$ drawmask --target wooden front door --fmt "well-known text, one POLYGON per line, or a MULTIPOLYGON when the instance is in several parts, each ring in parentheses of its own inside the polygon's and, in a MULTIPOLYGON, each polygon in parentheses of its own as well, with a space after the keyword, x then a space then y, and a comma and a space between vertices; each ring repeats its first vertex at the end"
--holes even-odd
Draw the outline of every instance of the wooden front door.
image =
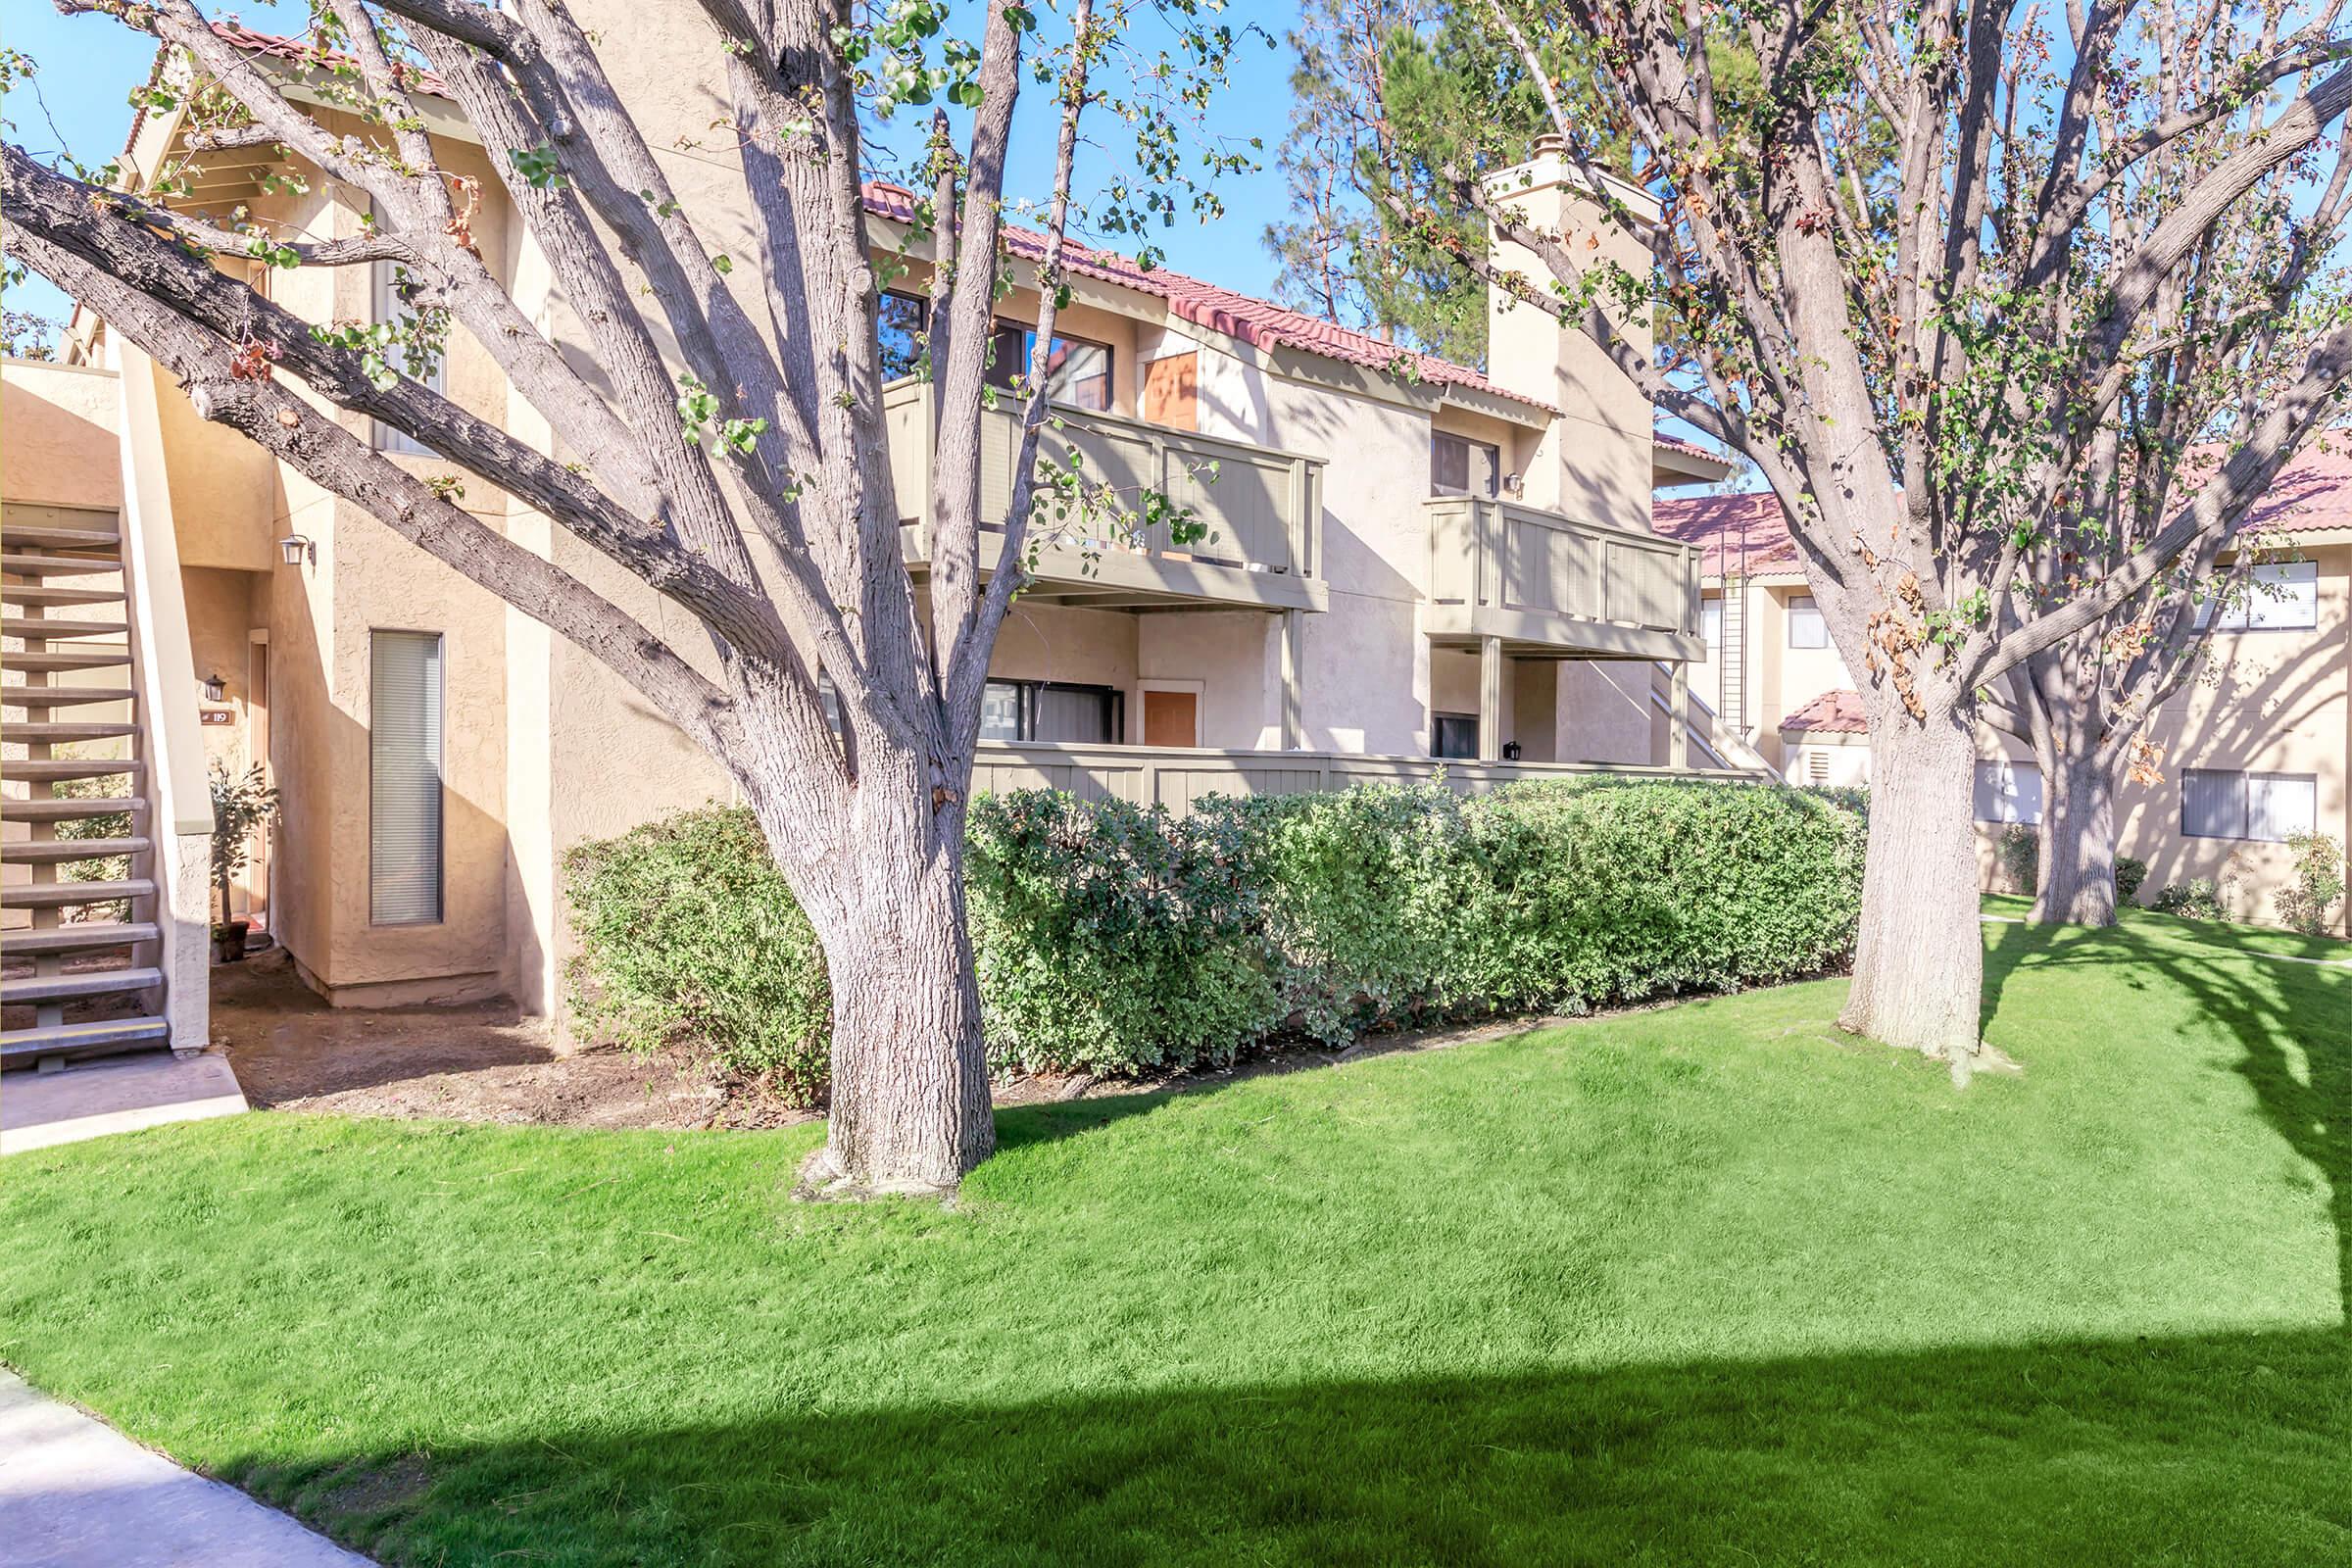
POLYGON ((1189 430, 1198 428, 1197 396, 1198 353, 1189 352, 1147 362, 1143 416, 1148 422, 1189 430))
POLYGON ((1143 693, 1145 745, 1158 747, 1192 747, 1198 745, 1198 694, 1187 691, 1147 690, 1143 693))

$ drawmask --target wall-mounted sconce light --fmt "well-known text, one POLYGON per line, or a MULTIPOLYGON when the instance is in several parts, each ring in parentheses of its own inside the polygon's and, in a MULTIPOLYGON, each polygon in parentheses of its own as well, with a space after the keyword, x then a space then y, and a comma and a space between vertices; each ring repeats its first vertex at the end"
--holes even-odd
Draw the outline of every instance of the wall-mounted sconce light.
POLYGON ((1503 487, 1506 492, 1515 497, 1523 496, 1525 491, 1525 481, 1523 473, 1514 472, 1504 475, 1503 487))
POLYGON ((278 541, 284 564, 301 565, 307 563, 315 564, 317 557, 316 542, 306 536, 297 533, 284 536, 278 541))
POLYGON ((210 674, 200 682, 204 700, 209 703, 219 704, 226 701, 225 681, 219 674, 210 674))

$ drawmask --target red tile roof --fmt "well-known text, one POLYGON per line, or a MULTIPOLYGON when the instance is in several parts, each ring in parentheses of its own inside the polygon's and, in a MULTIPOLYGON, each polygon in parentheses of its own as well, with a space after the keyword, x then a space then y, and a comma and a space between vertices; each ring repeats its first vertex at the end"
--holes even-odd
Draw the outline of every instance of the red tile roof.
POLYGON ((1777 498, 1766 492, 1681 498, 1659 498, 1653 505, 1653 528, 1658 534, 1703 548, 1702 575, 1722 576, 1727 563, 1742 573, 1797 569, 1797 559, 1777 498))
MULTIPOLYGON (((1552 414, 1552 406, 1497 386, 1476 370, 1164 268, 1142 269, 1125 257, 1072 240, 1065 242, 1064 262, 1072 272, 1163 298, 1176 318, 1258 348, 1289 348, 1435 385, 1458 386, 1552 414)), ((904 186, 871 181, 864 188, 868 212, 904 222, 912 216, 914 195, 904 186)), ((1043 255, 1045 238, 1035 231, 1007 225, 1006 242, 1014 253, 1033 260, 1043 255)))
MULTIPOLYGON (((213 22, 209 24, 213 33, 236 49, 293 63, 329 69, 350 63, 349 56, 318 47, 303 40, 256 31, 235 23, 213 22)), ((447 85, 435 73, 412 71, 407 81, 411 91, 428 96, 448 97, 447 85)), ((160 82, 172 51, 170 45, 159 46, 147 84, 150 89, 160 82)), ((147 109, 142 95, 122 150, 130 152, 144 124, 147 109)))
MULTIPOLYGON (((1065 247, 1065 263, 1074 272, 1163 298, 1176 318, 1258 348, 1289 348, 1431 385, 1459 387, 1550 414, 1558 412, 1550 404, 1500 387, 1475 369, 1163 268, 1143 269, 1118 254, 1071 241, 1065 247)), ((214 32, 242 50, 302 65, 334 65, 344 58, 301 40, 256 31, 233 24, 214 23, 214 32)), ((873 181, 865 187, 866 208, 877 216, 904 220, 911 216, 913 196, 905 186, 873 181)), ((1034 231, 1007 225, 1007 242, 1014 252, 1034 259, 1043 253, 1044 237, 1034 231)), ((411 83, 412 91, 446 97, 446 86, 436 74, 420 74, 411 83)), ((1669 437, 1657 438, 1670 448, 1712 458, 1700 447, 1669 437)))
POLYGON ((1865 734, 1868 728, 1866 711, 1858 693, 1848 689, 1836 689, 1824 693, 1782 720, 1779 726, 1782 731, 1807 731, 1846 734, 1865 734))
MULTIPOLYGON (((1769 492, 1658 499, 1653 508, 1653 529, 1663 536, 1704 547, 1703 575, 1721 577, 1727 561, 1743 572, 1795 571, 1800 565, 1780 506, 1769 492)), ((2352 454, 2344 435, 2328 438, 2335 451, 2307 450, 2282 471, 2264 498, 2250 511, 2245 526, 2250 531, 2292 534, 2352 527, 2352 454)))

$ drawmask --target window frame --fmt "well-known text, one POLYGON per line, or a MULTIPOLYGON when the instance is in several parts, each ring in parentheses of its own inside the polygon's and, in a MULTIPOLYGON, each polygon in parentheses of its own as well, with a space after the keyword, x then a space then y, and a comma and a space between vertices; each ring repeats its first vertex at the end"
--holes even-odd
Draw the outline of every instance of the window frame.
POLYGON ((1976 822, 1999 825, 2039 826, 2047 807, 2044 784, 2036 761, 2011 759, 1980 759, 1975 762, 1972 777, 1972 811, 1976 822), (2024 785, 2029 779, 2032 784, 2030 808, 2026 803, 2024 785), (1999 776, 1988 792, 1989 770, 1998 770, 1999 776), (1989 814, 1984 808, 1988 801, 1995 807, 1989 814))
MULTIPOLYGON (((397 262, 380 259, 369 264, 370 318, 372 325, 402 319, 409 314, 401 309, 396 291, 397 262)), ((438 457, 432 449, 386 422, 370 419, 370 445, 377 451, 392 456, 438 457)), ((430 375, 420 380, 399 371, 403 380, 414 381, 436 394, 446 397, 448 345, 445 341, 442 354, 436 358, 430 375)))
MULTIPOLYGON (((1018 393, 1014 382, 1026 372, 1034 348, 1035 326, 998 318, 991 329, 991 356, 984 369, 984 382, 1000 391, 1018 393), (1003 347, 1007 336, 1016 340, 1011 365, 1006 364, 1003 347)), ((1049 400, 1066 407, 1097 413, 1114 413, 1116 401, 1117 351, 1112 344, 1056 329, 1053 336, 1054 343, 1097 349, 1103 355, 1103 368, 1100 376, 1102 386, 1102 402, 1098 406, 1054 396, 1052 389, 1052 368, 1048 370, 1049 400)))
POLYGON ((1502 474, 1501 450, 1498 443, 1481 441, 1469 436, 1432 426, 1430 434, 1430 493, 1432 497, 1454 497, 1474 499, 1498 499, 1502 474), (1460 446, 1463 454, 1463 483, 1459 488, 1441 483, 1437 457, 1440 444, 1447 442, 1460 446), (1473 457, 1482 453, 1487 457, 1490 485, 1483 493, 1472 484, 1473 457))
POLYGON ((894 374, 884 366, 877 364, 885 386, 923 378, 928 353, 928 326, 931 303, 927 297, 900 289, 884 289, 877 304, 876 319, 878 360, 887 352, 882 338, 888 302, 895 301, 912 305, 916 312, 916 324, 911 332, 916 344, 914 356, 915 368, 894 374))
POLYGON ((1102 683, 1058 681, 990 676, 984 684, 983 714, 989 688, 1012 688, 1016 695, 1016 735, 1012 738, 981 736, 1000 744, 1123 745, 1126 732, 1126 693, 1122 688, 1102 683), (1110 738, 1103 741, 1041 741, 1037 734, 1040 696, 1049 692, 1082 693, 1106 699, 1110 738))
POLYGON ((385 929, 443 925, 448 917, 447 863, 448 792, 447 765, 448 736, 448 634, 443 631, 413 627, 370 627, 369 711, 368 927, 385 929), (377 786, 376 748, 382 725, 377 707, 382 695, 377 647, 383 638, 429 639, 433 646, 432 662, 434 688, 430 698, 432 717, 432 771, 437 787, 433 794, 433 859, 431 875, 433 912, 428 916, 382 918, 378 912, 378 825, 381 819, 377 786))
POLYGON ((2243 598, 2217 617, 2215 598, 2207 597, 2196 606, 2194 624, 2196 630, 2239 633, 2317 631, 2319 623, 2318 562, 2309 560, 2268 563, 2253 565, 2250 574, 2276 584, 2283 582, 2309 587, 2309 619, 2257 624, 2252 617, 2260 607, 2277 607, 2285 602, 2250 585, 2243 598))
POLYGON ((1435 759, 1453 760, 1474 760, 1480 758, 1480 719, 1477 713, 1432 710, 1430 734, 1431 756, 1435 759), (1444 737, 1447 723, 1467 727, 1469 749, 1465 752, 1449 752, 1444 749, 1444 737))
POLYGON ((1786 646, 1793 651, 1819 651, 1831 648, 1833 643, 1828 631, 1826 617, 1819 606, 1816 596, 1806 593, 1790 595, 1784 603, 1784 616, 1787 623, 1786 646), (1819 641, 1798 641, 1797 627, 1800 623, 1800 613, 1819 629, 1819 641))
MULTIPOLYGON (((2267 770, 2207 768, 2184 768, 2180 770, 2180 826, 2182 837, 2228 842, 2283 844, 2294 835, 2317 830, 2317 774, 2267 770), (2189 812, 2189 779, 2195 778, 2234 780, 2234 832, 2209 832, 2191 826, 2189 812), (2282 784, 2300 785, 2307 792, 2312 808, 2303 824, 2273 835, 2254 833, 2258 820, 2256 798, 2258 786, 2274 788, 2282 784)), ((2262 813, 2266 818, 2272 808, 2266 800, 2262 813)))

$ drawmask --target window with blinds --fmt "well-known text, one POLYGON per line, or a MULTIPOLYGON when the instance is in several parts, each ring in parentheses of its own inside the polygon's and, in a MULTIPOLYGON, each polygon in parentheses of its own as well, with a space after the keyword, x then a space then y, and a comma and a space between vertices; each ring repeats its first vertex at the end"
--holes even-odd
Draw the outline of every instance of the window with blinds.
POLYGON ((2189 769, 2182 771, 2182 831, 2186 836, 2276 842, 2315 830, 2317 796, 2315 775, 2189 769))
POLYGON ((370 922, 379 925, 437 923, 443 918, 443 738, 444 718, 443 637, 437 633, 377 630, 371 640, 370 747, 370 922))

